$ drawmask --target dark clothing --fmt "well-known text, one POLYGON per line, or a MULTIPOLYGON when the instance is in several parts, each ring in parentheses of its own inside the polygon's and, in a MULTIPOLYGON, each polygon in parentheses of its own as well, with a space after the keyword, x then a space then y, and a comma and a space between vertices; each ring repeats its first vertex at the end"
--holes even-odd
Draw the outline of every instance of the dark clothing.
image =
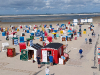
POLYGON ((40 63, 40 57, 37 57, 37 61, 39 65, 40 63))
POLYGON ((81 48, 79 51, 79 52, 81 55, 83 51, 82 50, 81 48))
POLYGON ((93 32, 92 35, 93 37, 93 32))
POLYGON ((89 41, 89 44, 92 43, 92 39, 90 37, 89 41))

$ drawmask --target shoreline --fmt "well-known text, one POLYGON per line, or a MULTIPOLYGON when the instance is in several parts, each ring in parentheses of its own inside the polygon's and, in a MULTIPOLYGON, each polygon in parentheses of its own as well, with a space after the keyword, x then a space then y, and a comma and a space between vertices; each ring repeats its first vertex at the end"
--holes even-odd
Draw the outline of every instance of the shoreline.
POLYGON ((47 14, 40 15, 36 14, 36 15, 35 14, 31 15, 0 15, 0 19, 2 17, 24 17, 33 16, 63 16, 61 15, 65 16, 64 15, 66 16, 71 15, 69 16, 74 15, 100 15, 99 13, 96 13, 92 14, 53 14, 47 15, 49 14, 45 15, 47 14))
MULTIPOLYGON (((60 24, 68 24, 68 23, 70 20, 71 25, 73 21, 73 19, 69 20, 55 21, 49 21, 35 22, 0 22, 0 26, 5 27, 7 26, 8 27, 11 25, 15 25, 13 26, 18 25, 16 26, 23 25, 46 25, 44 24, 49 25, 50 24, 55 25, 59 23, 60 24)), ((99 20, 100 16, 95 16, 97 17, 90 17, 93 18, 93 23, 99 23, 100 22, 100 18, 99 20)), ((79 19, 78 18, 78 20, 79 20, 79 19)))

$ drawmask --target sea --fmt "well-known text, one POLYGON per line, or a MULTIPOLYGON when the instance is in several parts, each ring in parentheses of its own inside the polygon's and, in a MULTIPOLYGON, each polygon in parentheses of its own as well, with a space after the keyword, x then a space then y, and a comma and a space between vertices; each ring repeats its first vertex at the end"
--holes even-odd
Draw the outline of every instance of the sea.
POLYGON ((100 14, 85 14, 87 15, 83 14, 52 14, 54 15, 49 14, 51 15, 0 15, 0 22, 40 22, 53 21, 57 21, 70 20, 75 19, 88 18, 99 16, 100 16, 100 14))

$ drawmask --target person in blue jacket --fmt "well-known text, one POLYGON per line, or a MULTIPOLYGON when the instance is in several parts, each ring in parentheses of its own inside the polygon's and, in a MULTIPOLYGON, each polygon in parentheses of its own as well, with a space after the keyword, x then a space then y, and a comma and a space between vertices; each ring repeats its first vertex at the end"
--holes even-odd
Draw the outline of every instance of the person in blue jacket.
POLYGON ((50 54, 49 58, 50 62, 50 66, 53 66, 53 56, 50 54))
POLYGON ((79 50, 80 56, 80 60, 82 58, 82 54, 83 50, 81 49, 79 50))

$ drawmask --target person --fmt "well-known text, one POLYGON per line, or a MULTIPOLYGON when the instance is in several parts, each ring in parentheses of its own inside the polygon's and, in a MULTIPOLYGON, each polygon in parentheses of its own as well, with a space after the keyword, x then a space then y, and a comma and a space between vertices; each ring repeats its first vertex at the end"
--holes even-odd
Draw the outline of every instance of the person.
POLYGON ((50 62, 50 66, 53 66, 53 56, 50 54, 49 58, 50 62))
POLYGON ((47 58, 48 62, 49 60, 50 53, 48 51, 47 58))
POLYGON ((38 65, 38 68, 41 68, 40 62, 41 60, 39 54, 38 57, 36 57, 38 65))
POLYGON ((46 75, 50 75, 49 74, 50 71, 48 65, 47 68, 45 70, 46 75))
POLYGON ((87 38, 85 38, 86 43, 87 45, 87 38))
POLYGON ((92 28, 90 26, 90 32, 92 28))
POLYGON ((83 50, 81 49, 79 50, 80 56, 80 60, 82 58, 82 54, 83 50))
POLYGON ((92 39, 90 37, 89 41, 89 44, 92 44, 92 39))
POLYGON ((65 60, 64 54, 63 56, 62 54, 61 58, 65 60))
POLYGON ((94 36, 95 38, 95 34, 94 32, 94 36))
POLYGON ((92 38, 94 34, 92 31, 92 38))

